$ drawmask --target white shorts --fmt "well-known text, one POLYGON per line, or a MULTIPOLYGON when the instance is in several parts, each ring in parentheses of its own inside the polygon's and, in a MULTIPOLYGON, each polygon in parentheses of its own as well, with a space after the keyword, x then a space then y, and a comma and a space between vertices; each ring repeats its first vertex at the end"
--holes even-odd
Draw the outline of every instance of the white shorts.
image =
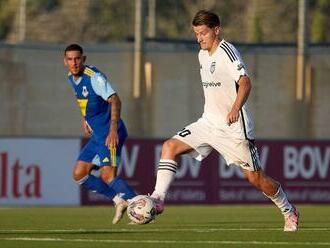
POLYGON ((187 126, 172 137, 181 141, 192 147, 194 150, 189 153, 191 156, 200 161, 207 157, 211 152, 214 149, 222 155, 228 165, 236 165, 240 166, 244 169, 251 171, 257 171, 261 169, 260 162, 257 150, 253 140, 244 139, 240 139, 231 135, 223 130, 215 128, 204 119, 202 117, 197 121, 187 126))

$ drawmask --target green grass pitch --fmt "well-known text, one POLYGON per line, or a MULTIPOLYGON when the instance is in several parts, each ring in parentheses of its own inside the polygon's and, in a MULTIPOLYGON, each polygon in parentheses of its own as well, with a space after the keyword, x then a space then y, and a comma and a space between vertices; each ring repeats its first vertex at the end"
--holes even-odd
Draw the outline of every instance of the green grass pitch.
POLYGON ((155 223, 144 225, 128 225, 129 220, 127 216, 117 225, 112 225, 111 221, 114 211, 114 207, 50 207, 0 208, 0 248, 55 247, 65 248, 86 247, 136 247, 151 248, 175 247, 179 248, 190 247, 273 247, 330 247, 330 205, 298 205, 301 216, 300 221, 300 230, 296 233, 283 233, 283 217, 275 207, 271 205, 219 206, 167 206, 164 213, 156 218, 155 223))

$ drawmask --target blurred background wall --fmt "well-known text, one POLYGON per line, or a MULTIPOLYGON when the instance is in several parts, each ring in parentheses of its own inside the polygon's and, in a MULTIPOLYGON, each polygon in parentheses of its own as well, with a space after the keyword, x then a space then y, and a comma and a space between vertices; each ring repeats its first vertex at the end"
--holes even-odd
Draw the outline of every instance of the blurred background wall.
MULTIPOLYGON (((183 44, 149 42, 146 47, 145 61, 151 63, 151 91, 138 101, 132 97, 132 60, 133 43, 128 43, 110 44, 106 46, 86 45, 87 62, 95 65, 106 73, 121 97, 123 104, 122 114, 133 137, 168 137, 199 117, 202 113, 204 100, 200 81, 198 59, 197 60, 198 47, 189 43, 183 44)), ((67 82, 67 71, 63 64, 63 45, 1 45, 0 50, 0 104, 0 135, 23 136, 81 136, 80 115, 71 89, 67 82)), ((257 136, 261 138, 282 138, 286 139, 305 138, 321 139, 330 137, 328 125, 330 121, 330 106, 327 101, 330 91, 328 79, 330 68, 330 47, 315 46, 310 49, 310 57, 313 73, 311 98, 308 104, 308 114, 302 115, 297 111, 295 94, 296 48, 292 46, 266 45, 239 45, 238 47, 245 59, 253 84, 253 89, 249 99, 249 103, 254 116, 257 136), (300 131, 305 122, 308 126, 308 130, 300 131)))
POLYGON ((82 135, 79 112, 72 92, 66 81, 67 70, 63 65, 63 50, 68 43, 77 42, 83 45, 88 58, 87 62, 96 65, 108 75, 123 102, 122 115, 127 124, 131 137, 168 137, 199 117, 203 109, 203 96, 198 67, 198 46, 194 41, 194 36, 190 24, 196 11, 203 8, 213 10, 219 14, 222 20, 224 38, 238 46, 248 67, 253 84, 253 88, 249 101, 255 119, 256 133, 259 138, 286 139, 329 139, 330 106, 327 99, 330 94, 330 86, 328 82, 330 67, 330 31, 330 2, 325 0, 291 0, 285 1, 265 0, 230 1, 200 0, 163 1, 149 0, 77 0, 73 1, 55 0, 0 0, 0 136, 41 136, 76 137, 82 135), (297 63, 299 51, 298 39, 299 31, 299 13, 302 2, 305 7, 305 24, 306 32, 304 40, 305 47, 304 54, 306 75, 303 88, 304 93, 302 98, 297 96, 297 63), (134 96, 134 71, 137 21, 140 14, 142 41, 140 45, 141 59, 140 97, 134 96))

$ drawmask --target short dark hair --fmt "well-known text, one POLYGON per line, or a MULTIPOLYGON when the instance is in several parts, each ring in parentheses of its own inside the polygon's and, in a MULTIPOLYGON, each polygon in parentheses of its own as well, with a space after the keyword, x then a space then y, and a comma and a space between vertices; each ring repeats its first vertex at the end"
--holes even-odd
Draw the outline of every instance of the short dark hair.
POLYGON ((217 27, 215 26, 220 26, 220 19, 218 15, 210 11, 205 10, 201 10, 197 12, 193 19, 192 24, 194 26, 206 25, 207 26, 210 28, 217 27))
POLYGON ((71 51, 79 51, 82 55, 83 53, 83 49, 80 45, 76 44, 71 44, 67 46, 64 51, 64 54, 66 54, 66 52, 71 51))

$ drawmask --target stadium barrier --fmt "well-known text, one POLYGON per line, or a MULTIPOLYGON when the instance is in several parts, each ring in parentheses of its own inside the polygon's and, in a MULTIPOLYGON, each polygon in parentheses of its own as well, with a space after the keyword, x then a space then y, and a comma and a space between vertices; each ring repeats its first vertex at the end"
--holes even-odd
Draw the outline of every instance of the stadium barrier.
MULTIPOLYGON (((260 140, 257 144, 262 168, 269 175, 280 182, 292 201, 298 203, 330 203, 330 141, 294 141, 272 140, 260 140)), ((252 187, 245 179, 238 166, 227 166, 221 156, 214 152, 201 163, 186 155, 181 157, 180 165, 174 182, 167 197, 167 202, 173 204, 233 204, 270 203, 269 199, 252 187)), ((122 162, 119 172, 140 194, 152 193, 153 189, 163 140, 129 139, 122 151, 122 162)), ((103 197, 82 189, 81 198, 83 205, 105 204, 110 202, 103 197)))
MULTIPOLYGON (((21 138, 0 138, 0 205, 97 205, 112 204, 109 200, 97 194, 78 187, 72 180, 72 169, 80 149, 87 140, 75 139, 21 138)), ((330 204, 330 141, 295 141, 273 140, 261 140, 257 143, 261 164, 266 173, 281 182, 291 200, 296 203, 320 204, 330 204)), ((188 156, 182 156, 175 180, 168 195, 167 202, 173 204, 234 204, 269 203, 268 199, 248 184, 238 167, 226 165, 224 160, 217 153, 213 153, 201 163, 188 156)), ((162 139, 129 139, 122 151, 122 162, 118 171, 119 175, 127 179, 139 194, 147 194, 153 191, 157 169, 157 164, 160 156, 162 139)))
POLYGON ((81 139, 58 139, 36 138, 0 138, 0 205, 12 206, 19 205, 79 205, 80 201, 78 188, 72 179, 72 167, 74 163, 81 146, 81 139))

